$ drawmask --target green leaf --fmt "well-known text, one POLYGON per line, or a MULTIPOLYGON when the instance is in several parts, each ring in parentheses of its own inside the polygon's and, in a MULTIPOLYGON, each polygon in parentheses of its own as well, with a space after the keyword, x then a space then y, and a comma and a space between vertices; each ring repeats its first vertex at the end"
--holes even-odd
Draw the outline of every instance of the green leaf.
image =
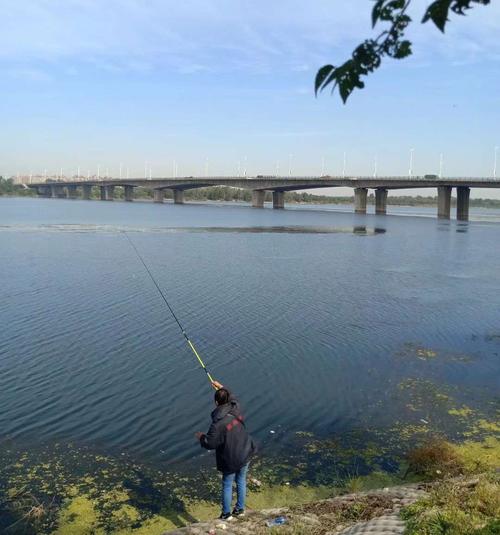
POLYGON ((455 13, 461 15, 465 15, 466 10, 472 9, 471 3, 475 3, 484 5, 488 5, 490 2, 490 0, 453 0, 453 5, 452 3, 451 10, 455 13))
POLYGON ((372 27, 375 27, 380 17, 381 13, 385 0, 376 0, 375 4, 372 10, 372 27))
POLYGON ((397 45, 395 50, 393 56, 396 59, 402 59, 412 54, 411 46, 411 42, 407 40, 401 42, 397 45))
POLYGON ((422 20, 422 23, 432 20, 439 30, 444 33, 446 24, 448 20, 448 14, 453 0, 435 0, 427 9, 425 14, 422 20))
MULTIPOLYGON (((355 88, 363 89, 364 83, 361 78, 377 69, 381 64, 383 58, 387 56, 397 59, 405 58, 412 54, 412 43, 404 38, 406 30, 412 20, 405 10, 412 0, 374 0, 372 12, 372 26, 381 21, 389 22, 389 28, 384 31, 377 37, 365 41, 355 48, 350 59, 338 67, 331 65, 325 65, 317 72, 315 82, 315 94, 332 84, 332 94, 337 87, 344 104, 355 88)), ((424 15, 422 22, 432 21, 440 31, 444 32, 450 11, 460 15, 465 15, 467 10, 471 9, 474 5, 489 5, 492 0, 429 0, 431 2, 424 15)))
POLYGON ((391 0, 387 5, 388 8, 395 10, 399 10, 403 9, 405 4, 405 0, 391 0))
POLYGON ((354 88, 351 84, 346 81, 342 81, 339 85, 339 92, 343 102, 345 104, 347 100, 354 88))
POLYGON ((366 69, 371 72, 377 68, 380 64, 380 56, 378 52, 378 46, 376 42, 372 40, 366 40, 355 49, 352 55, 353 59, 362 67, 366 69))
POLYGON ((315 82, 315 92, 316 96, 320 90, 324 89, 324 87, 330 83, 333 79, 332 75, 333 75, 335 71, 335 67, 332 65, 325 65, 319 69, 316 75, 315 82))

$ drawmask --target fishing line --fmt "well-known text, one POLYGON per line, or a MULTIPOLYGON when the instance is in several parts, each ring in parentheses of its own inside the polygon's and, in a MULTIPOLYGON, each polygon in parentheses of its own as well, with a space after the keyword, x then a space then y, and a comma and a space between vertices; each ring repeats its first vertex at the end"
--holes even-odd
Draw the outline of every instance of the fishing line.
POLYGON ((123 231, 124 234, 149 275, 170 312, 180 329, 187 343, 205 372, 214 389, 214 380, 208 370, 196 349, 168 301, 164 293, 153 276, 146 263, 133 242, 127 233, 128 232, 123 231))

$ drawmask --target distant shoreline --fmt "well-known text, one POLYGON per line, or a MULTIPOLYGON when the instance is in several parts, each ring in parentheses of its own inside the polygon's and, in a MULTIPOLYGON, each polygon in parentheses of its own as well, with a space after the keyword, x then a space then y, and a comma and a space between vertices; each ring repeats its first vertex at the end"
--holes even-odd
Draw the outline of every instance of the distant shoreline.
MULTIPOLYGON (((437 200, 429 197, 403 197, 388 197, 386 205, 390 206, 408 208, 437 208, 437 200)), ((351 206, 355 203, 353 197, 340 197, 314 196, 310 196, 314 199, 301 200, 286 198, 286 203, 292 205, 320 205, 351 206)), ((252 201, 244 199, 213 199, 196 196, 193 198, 186 193, 186 201, 191 202, 201 203, 205 202, 214 204, 217 203, 231 203, 248 204, 252 201)), ((481 199, 470 199, 470 207, 500 210, 500 200, 494 199, 481 199)), ((24 195, 17 192, 0 194, 0 198, 38 198, 37 194, 30 194, 24 195)), ((134 201, 147 202, 153 202, 153 198, 149 196, 138 196, 134 201)), ((367 205, 375 205, 374 199, 369 196, 367 200, 367 205)), ((114 200, 123 201, 123 197, 117 195, 114 200)), ((452 197, 452 206, 456 206, 456 199, 452 197)), ((266 200, 266 203, 271 203, 273 200, 266 200)), ((171 200, 167 195, 164 200, 171 200)), ((96 197, 90 200, 100 200, 96 197)), ((287 192, 288 198, 291 192, 287 192)))

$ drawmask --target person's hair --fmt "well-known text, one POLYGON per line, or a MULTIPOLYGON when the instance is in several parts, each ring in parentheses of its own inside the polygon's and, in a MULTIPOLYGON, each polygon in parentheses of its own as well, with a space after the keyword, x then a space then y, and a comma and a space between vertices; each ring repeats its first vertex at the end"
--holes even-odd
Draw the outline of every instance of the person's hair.
POLYGON ((217 405, 223 405, 229 402, 230 394, 228 390, 224 388, 221 388, 215 392, 214 398, 217 405))

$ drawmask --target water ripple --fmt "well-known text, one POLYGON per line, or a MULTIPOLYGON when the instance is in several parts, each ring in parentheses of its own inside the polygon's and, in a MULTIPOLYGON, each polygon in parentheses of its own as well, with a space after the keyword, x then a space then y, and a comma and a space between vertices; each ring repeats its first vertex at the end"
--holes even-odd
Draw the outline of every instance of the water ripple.
POLYGON ((60 203, 49 203, 50 223, 36 214, 12 215, 10 220, 0 211, 0 262, 4 284, 0 290, 0 427, 2 434, 25 440, 67 440, 102 444, 170 462, 200 455, 192 432, 208 428, 214 395, 204 374, 137 257, 121 233, 128 231, 214 376, 238 393, 251 430, 266 448, 286 441, 298 430, 329 434, 357 426, 363 417, 374 424, 385 421, 392 408, 380 409, 379 401, 393 396, 395 385, 416 372, 430 380, 454 382, 460 391, 474 387, 493 393, 498 372, 498 345, 486 337, 498 332, 498 303, 492 298, 500 289, 498 226, 469 224, 463 234, 453 221, 444 226, 432 219, 392 218, 304 210, 258 211, 184 206, 150 211, 150 206, 116 205, 112 212, 98 203, 73 205, 75 213, 61 213, 60 203), (438 359, 432 364, 396 357, 408 342, 440 352, 474 355, 474 367, 438 359))

